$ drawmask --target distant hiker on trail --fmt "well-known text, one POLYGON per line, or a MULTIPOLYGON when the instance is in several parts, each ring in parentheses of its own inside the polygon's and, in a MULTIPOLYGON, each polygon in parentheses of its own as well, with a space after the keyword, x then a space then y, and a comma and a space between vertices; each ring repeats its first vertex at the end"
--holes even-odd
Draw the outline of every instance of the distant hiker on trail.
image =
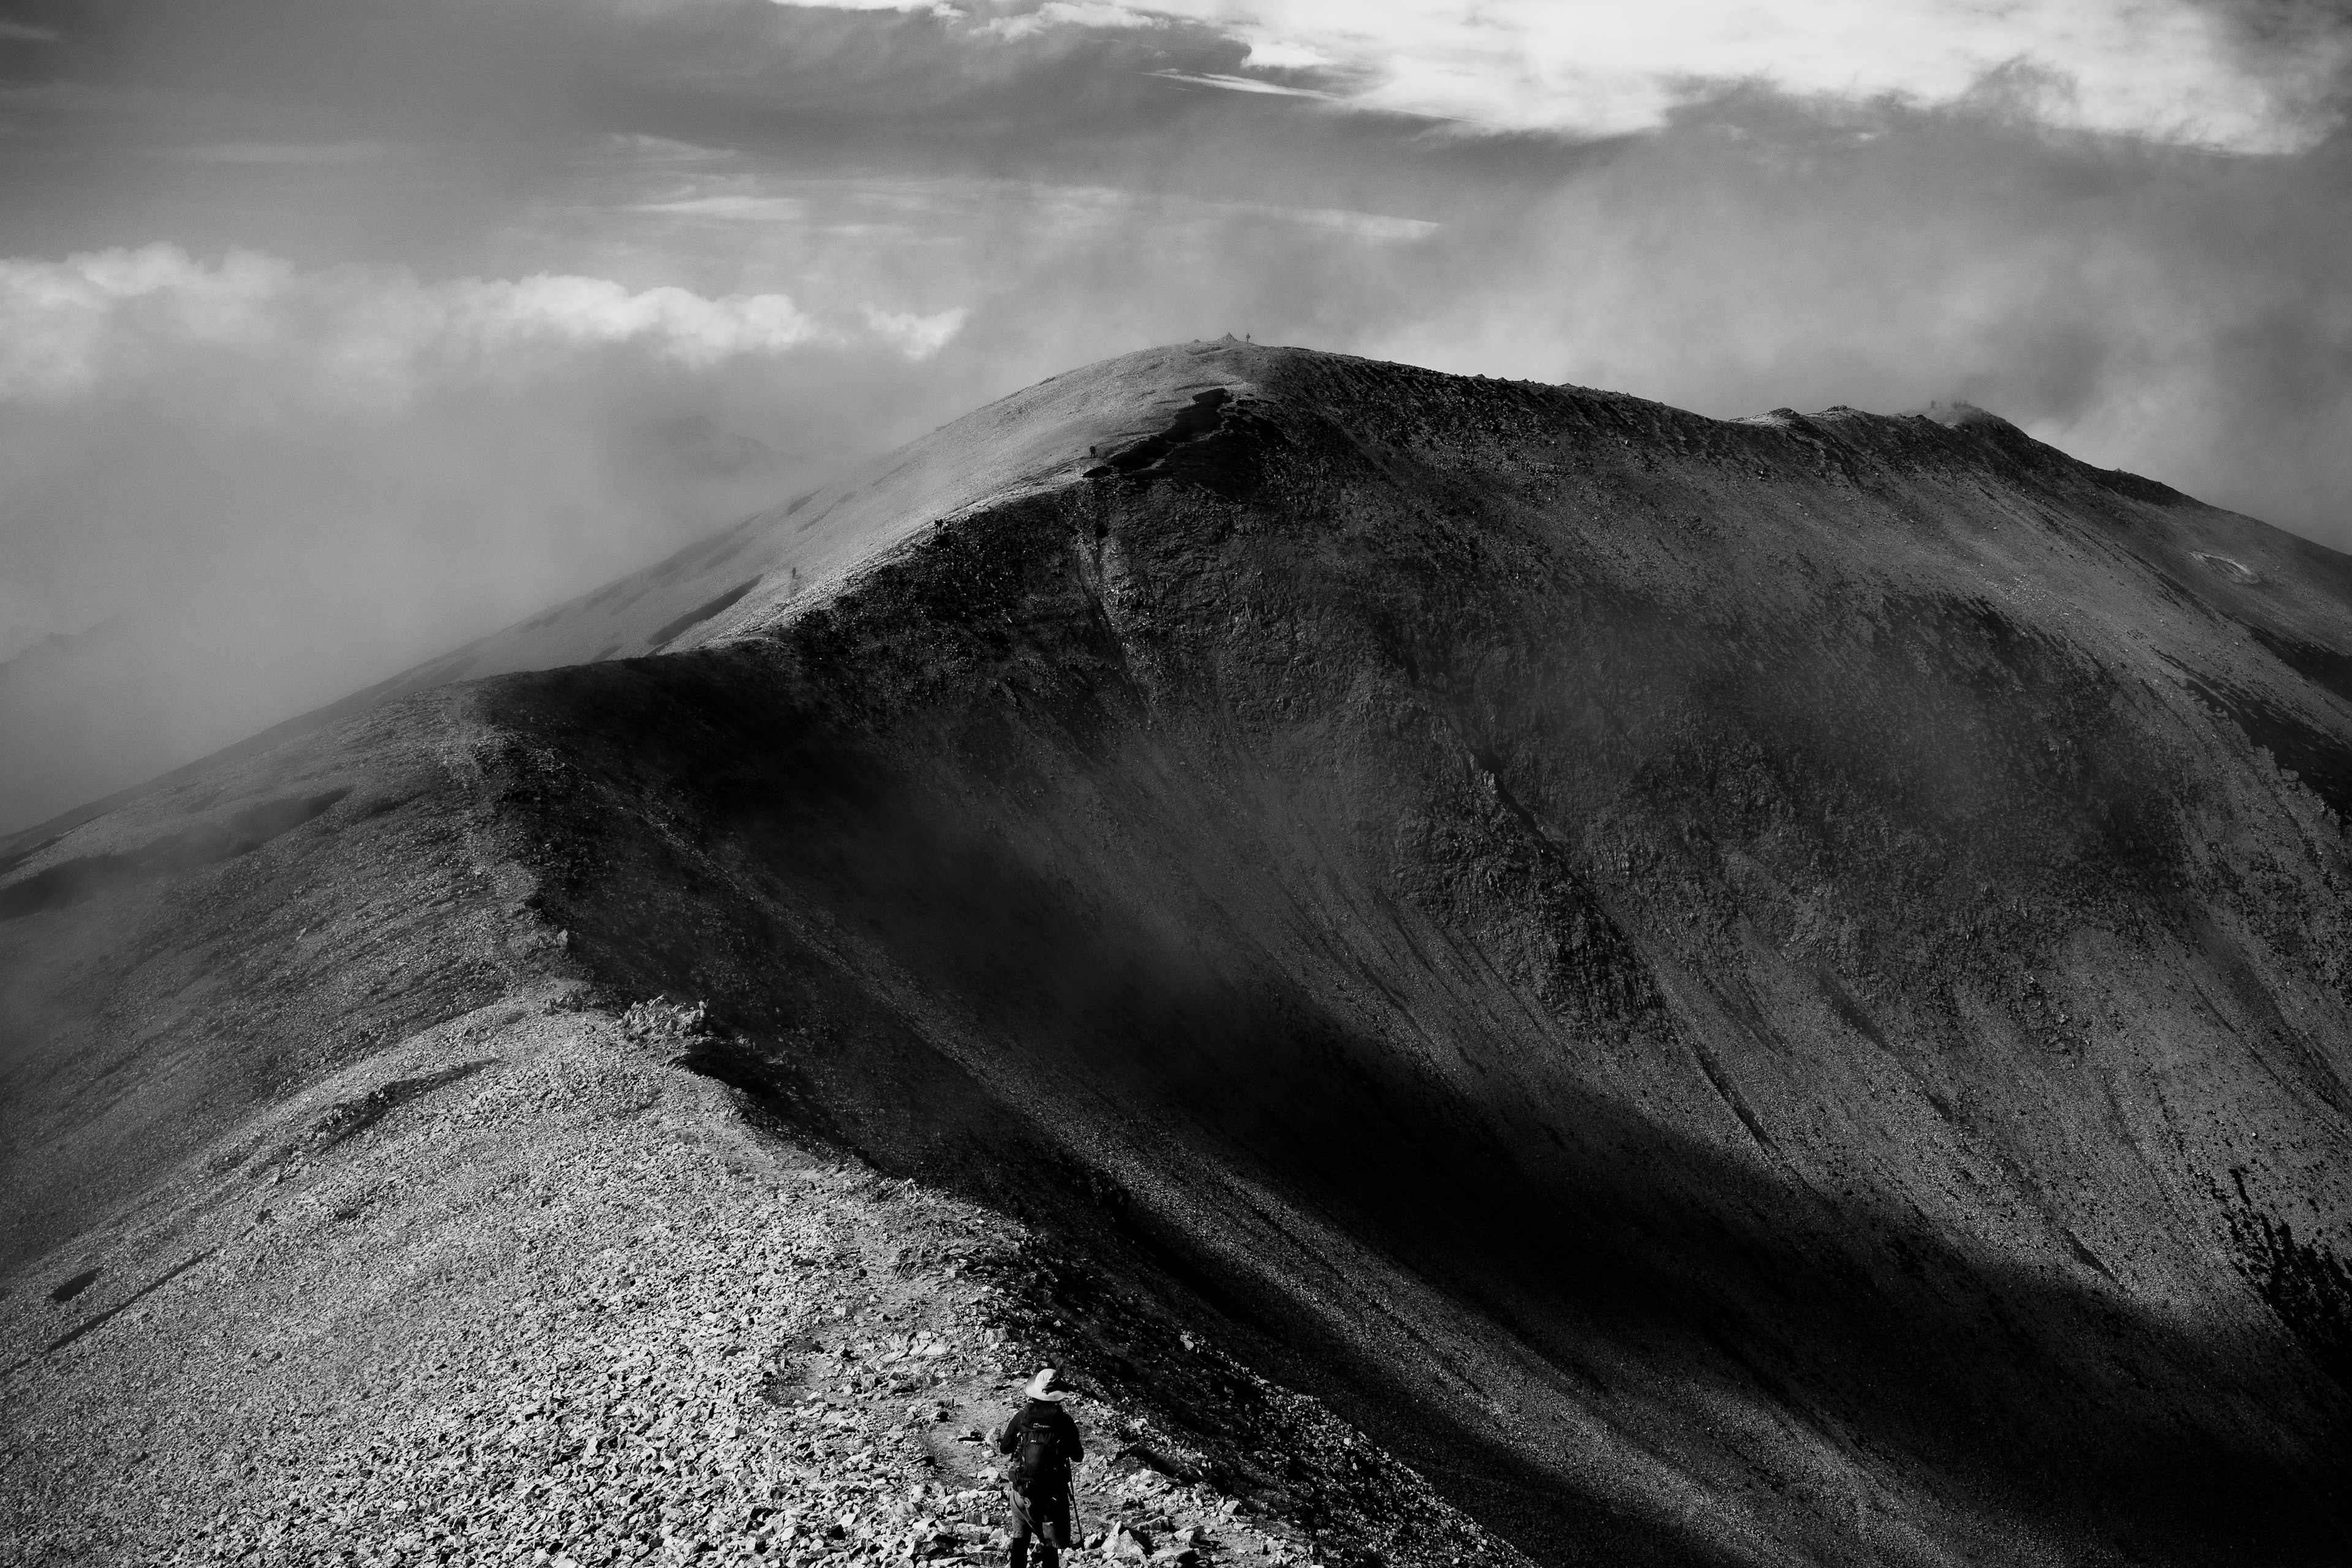
POLYGON ((1042 1369, 1024 1389, 1028 1403, 1002 1430, 995 1442, 999 1452, 1013 1457, 1008 1478, 1011 1568, 1027 1568, 1030 1539, 1037 1536, 1041 1568, 1058 1568, 1059 1551, 1072 1542, 1072 1466, 1084 1458, 1077 1426, 1063 1405, 1074 1393, 1058 1381, 1055 1367, 1042 1369))

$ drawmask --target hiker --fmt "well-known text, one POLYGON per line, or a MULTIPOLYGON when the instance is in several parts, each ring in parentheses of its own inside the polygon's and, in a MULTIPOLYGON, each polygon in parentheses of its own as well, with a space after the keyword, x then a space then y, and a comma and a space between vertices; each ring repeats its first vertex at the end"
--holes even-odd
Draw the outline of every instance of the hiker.
POLYGON ((1000 1452, 1013 1457, 1008 1478, 1010 1568, 1027 1568, 1031 1535, 1038 1537, 1040 1568, 1058 1568, 1060 1549, 1072 1544, 1072 1466, 1084 1458, 1077 1426, 1064 1405, 1075 1394, 1058 1380, 1056 1368, 1045 1367, 1024 1388, 1027 1403, 999 1433, 995 1445, 1000 1452))

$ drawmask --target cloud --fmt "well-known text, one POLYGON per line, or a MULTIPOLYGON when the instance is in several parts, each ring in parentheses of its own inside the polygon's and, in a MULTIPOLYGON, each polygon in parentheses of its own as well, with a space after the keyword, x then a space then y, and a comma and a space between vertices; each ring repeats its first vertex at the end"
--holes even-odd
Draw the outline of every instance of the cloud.
POLYGON ((673 286, 632 292, 607 279, 546 274, 512 280, 459 279, 430 285, 402 270, 342 269, 303 275, 281 259, 238 251, 208 267, 173 245, 78 254, 64 260, 0 259, 0 401, 56 402, 89 395, 100 380, 142 374, 177 350, 201 348, 311 375, 316 395, 371 403, 408 395, 426 376, 446 377, 461 363, 474 375, 504 376, 535 348, 632 345, 652 357, 702 369, 740 354, 778 354, 819 335, 819 326, 782 293, 707 299, 673 286))
POLYGON ((61 36, 58 30, 48 27, 24 24, 6 19, 0 19, 0 43, 49 43, 58 41, 61 36))
POLYGON ((818 326, 783 294, 734 295, 712 300, 674 286, 658 287, 633 293, 609 279, 541 275, 510 282, 467 280, 425 293, 419 327, 467 350, 497 352, 520 340, 549 336, 579 344, 642 343, 654 354, 700 369, 738 355, 782 353, 818 334, 818 326))
POLYGON ((1326 229, 1362 240, 1382 242, 1423 240, 1438 233, 1444 226, 1435 221, 1331 208, 1286 208, 1259 206, 1250 209, 1277 221, 1326 229))
POLYGON ((887 312, 869 304, 864 308, 864 316, 873 334, 897 345, 908 360, 919 361, 929 357, 957 335, 969 315, 969 309, 958 308, 924 317, 904 312, 887 312))
POLYGON ((730 161, 737 155, 730 149, 709 147, 691 142, 638 132, 607 133, 599 139, 603 149, 612 155, 646 164, 703 164, 730 161))
POLYGON ((1340 101, 1338 94, 1229 74, 1188 72, 1169 69, 1150 73, 1160 79, 1233 91, 1340 101))
MULTIPOLYGON (((1250 68, 1322 70, 1339 95, 1358 107, 1438 118, 1488 130, 1615 135, 1657 129, 1696 91, 1740 81, 1794 95, 1898 99, 1924 106, 1958 104, 1997 72, 2041 85, 2025 106, 2043 123, 2250 152, 2277 152, 2312 145, 2333 122, 2333 88, 2352 53, 2351 28, 2294 12, 2291 47, 2247 48, 2247 31, 2225 9, 2190 0, 2054 0, 1988 5, 1978 0, 1656 0, 1633 6, 1542 0, 1386 0, 1379 5, 1334 5, 1328 0, 1156 0, 1151 12, 1213 28, 1247 47, 1250 68)), ((1021 19, 1042 26, 1057 18, 1050 5, 1021 19)))
POLYGON ((1262 69, 1308 69, 1333 66, 1338 62, 1317 47, 1257 29, 1241 28, 1235 33, 1249 47, 1243 63, 1244 67, 1262 69))
POLYGON ((1051 27, 1070 26, 1098 28, 1150 28, 1168 26, 1168 19, 1125 5, 1108 3, 1105 0, 1048 0, 1034 11, 994 17, 978 25, 976 31, 1009 39, 1034 36, 1051 27))
POLYGON ((631 210, 639 213, 683 217, 759 222, 796 222, 807 217, 810 208, 808 202, 795 197, 736 194, 718 194, 635 205, 631 210))

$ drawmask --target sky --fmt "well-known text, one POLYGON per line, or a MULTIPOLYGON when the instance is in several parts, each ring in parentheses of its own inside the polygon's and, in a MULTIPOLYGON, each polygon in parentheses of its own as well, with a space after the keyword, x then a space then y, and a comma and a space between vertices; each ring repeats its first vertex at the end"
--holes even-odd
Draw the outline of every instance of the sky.
POLYGON ((811 5, 709 0, 0 0, 0 832, 173 765, 577 594, 991 399, 1078 363, 1155 343, 1230 332, 1466 372, 1613 388, 1722 416, 1839 404, 1895 412, 1966 399, 2097 463, 2129 468, 2340 548, 2352 548, 2351 5, 2341 0, 1190 0, 811 5))

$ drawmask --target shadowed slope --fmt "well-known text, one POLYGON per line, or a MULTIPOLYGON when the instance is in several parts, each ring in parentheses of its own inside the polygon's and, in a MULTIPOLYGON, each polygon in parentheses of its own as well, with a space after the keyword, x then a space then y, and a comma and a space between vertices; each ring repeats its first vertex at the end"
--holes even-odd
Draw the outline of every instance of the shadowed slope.
MULTIPOLYGON (((426 874, 358 848, 462 816, 563 937, 528 962, 709 1002, 724 1033, 694 1058, 805 1131, 1016 1210, 1250 1345, 1259 1365, 1320 1392, 1546 1562, 2331 1562, 2344 1529, 2347 1040, 2344 801, 2352 798, 2352 564, 2311 544, 2050 451, 1991 417, 1706 420, 1630 399, 1223 343, 1114 361, 984 412, 1025 432, 982 484, 908 478, 964 450, 961 437, 887 470, 961 509, 947 527, 899 511, 823 595, 751 587, 680 634, 693 652, 497 679, 306 742, 305 801, 374 744, 467 760, 380 821, 344 802, 294 833, 348 889, 426 874)), ((192 895, 144 881, 0 927, 26 952, 106 951, 132 900, 192 895)), ((100 854, 131 855, 112 817, 28 859, 0 898, 100 854)), ((1109 1377, 1123 1353, 1072 1304, 1070 1353, 1109 1377)), ((47 1089, 47 1137, 94 1125, 47 1089)), ((293 900, 290 861, 247 896, 293 900)), ((640 636, 698 608, 661 600, 640 636)))

